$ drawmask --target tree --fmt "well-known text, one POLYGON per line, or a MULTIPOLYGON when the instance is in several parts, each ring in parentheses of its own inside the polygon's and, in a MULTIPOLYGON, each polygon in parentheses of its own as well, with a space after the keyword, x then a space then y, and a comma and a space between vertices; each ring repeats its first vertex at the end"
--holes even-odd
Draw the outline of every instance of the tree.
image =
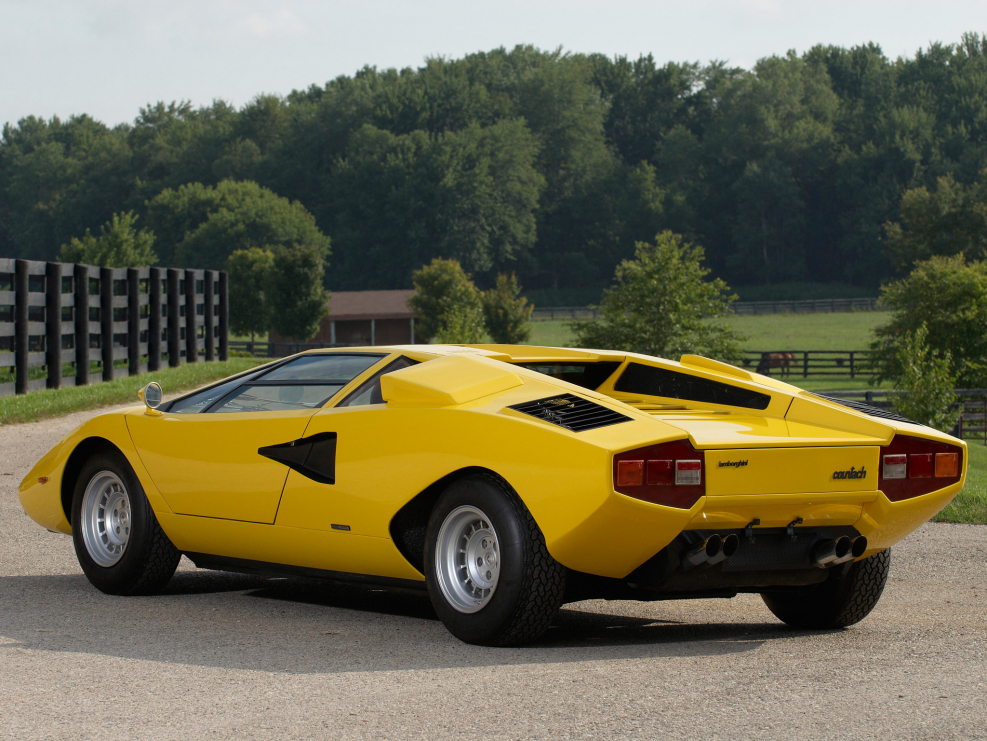
POLYGON ((671 358, 690 353, 706 355, 720 360, 732 360, 739 357, 738 341, 743 339, 732 330, 711 320, 727 314, 736 296, 726 294, 729 286, 720 279, 704 281, 710 271, 703 266, 704 250, 685 241, 681 236, 666 231, 657 235, 654 243, 637 242, 634 260, 625 260, 617 267, 614 285, 603 293, 599 321, 575 322, 571 325, 581 347, 631 351, 671 358))
POLYGON ((267 297, 268 282, 274 270, 275 258, 271 251, 254 247, 249 249, 235 251, 228 259, 230 328, 234 334, 241 335, 249 334, 253 343, 255 335, 265 335, 270 329, 271 311, 267 297))
POLYGON ((497 277, 495 287, 481 293, 485 330, 494 342, 500 344, 522 344, 527 342, 531 333, 530 317, 534 307, 526 298, 520 297, 520 287, 514 274, 509 275, 501 273, 497 277))
POLYGON ((300 203, 292 202, 253 182, 224 181, 213 187, 194 182, 174 189, 166 189, 148 203, 148 220, 158 234, 162 261, 190 268, 207 268, 218 269, 224 266, 230 254, 238 249, 263 248, 304 244, 320 250, 323 259, 328 258, 330 241, 318 228, 313 217, 300 203))
POLYGON ((931 349, 927 344, 928 330, 924 322, 915 331, 904 332, 895 347, 900 373, 894 380, 894 388, 901 393, 894 400, 894 411, 916 422, 943 431, 951 430, 959 418, 960 410, 951 408, 956 398, 953 392, 957 379, 950 352, 931 349))
POLYGON ((937 256, 917 264, 909 277, 883 286, 881 301, 892 310, 891 322, 874 330, 875 339, 870 345, 875 383, 902 378, 905 372, 900 346, 909 333, 914 333, 923 325, 927 327, 927 345, 940 357, 948 357, 961 388, 982 388, 987 381, 987 262, 967 263, 962 254, 951 257, 937 256))
POLYGON ((479 292, 470 277, 456 260, 436 258, 427 265, 414 272, 412 276, 415 293, 408 301, 408 305, 417 315, 416 336, 427 342, 434 341, 441 343, 476 343, 481 340, 483 329, 483 312, 479 292))
POLYGON ((152 248, 155 240, 154 233, 146 229, 136 230, 134 226, 138 218, 132 211, 119 214, 113 214, 111 220, 101 227, 99 237, 94 237, 87 229, 81 240, 73 237, 68 244, 62 245, 60 259, 65 262, 82 263, 107 267, 137 267, 151 265, 157 263, 157 256, 152 248))
MULTIPOLYGON (((987 183, 976 183, 968 188, 957 182, 950 175, 938 178, 936 189, 931 192, 924 186, 906 191, 901 198, 901 223, 885 223, 888 251, 899 268, 907 270, 917 261, 924 260, 934 255, 948 255, 963 254, 969 261, 987 258, 987 183)), ((987 176, 986 170, 981 177, 987 176)))
POLYGON ((269 308, 270 328, 282 336, 305 342, 318 332, 321 320, 328 312, 329 293, 323 286, 324 267, 322 247, 313 245, 298 245, 290 246, 278 245, 273 248, 273 268, 269 271, 264 294, 269 308))

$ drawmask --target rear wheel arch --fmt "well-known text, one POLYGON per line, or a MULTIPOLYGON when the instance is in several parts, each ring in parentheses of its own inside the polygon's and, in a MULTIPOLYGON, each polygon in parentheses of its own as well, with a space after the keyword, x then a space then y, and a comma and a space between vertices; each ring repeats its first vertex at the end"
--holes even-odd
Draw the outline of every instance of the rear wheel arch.
POLYGON ((454 482, 470 476, 484 475, 496 478, 510 486, 506 479, 490 469, 477 466, 470 466, 450 473, 431 484, 402 506, 392 518, 389 527, 389 532, 395 545, 404 558, 416 569, 424 575, 425 571, 424 555, 427 526, 433 509, 441 494, 454 482))
POLYGON ((126 457, 120 449, 110 441, 101 437, 90 437, 80 442, 68 457, 62 474, 60 495, 62 508, 67 521, 72 525, 72 510, 73 498, 76 482, 86 461, 94 455, 103 452, 114 452, 126 457))

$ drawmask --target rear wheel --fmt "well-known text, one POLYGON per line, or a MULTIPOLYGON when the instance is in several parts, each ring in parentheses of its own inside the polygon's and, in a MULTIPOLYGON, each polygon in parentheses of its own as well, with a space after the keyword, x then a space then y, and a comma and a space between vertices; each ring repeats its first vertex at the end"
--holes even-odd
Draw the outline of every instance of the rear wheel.
POLYGON ((440 618, 453 635, 467 643, 497 646, 516 645, 536 639, 547 629, 562 603, 565 589, 565 568, 548 553, 542 533, 522 501, 504 482, 492 476, 480 475, 461 479, 448 487, 435 505, 428 526, 425 553, 426 580, 432 604, 440 618))
POLYGON ((116 451, 105 451, 92 456, 83 466, 75 485, 72 510, 73 540, 78 560, 89 581, 103 593, 118 595, 154 594, 161 591, 167 584, 177 568, 181 555, 160 528, 137 477, 123 455, 116 451))
POLYGON ((871 612, 878 602, 884 590, 888 578, 892 552, 888 549, 863 560, 853 563, 846 569, 837 567, 831 570, 827 580, 816 586, 789 592, 765 593, 761 595, 769 609, 781 620, 792 627, 806 629, 825 629, 842 628, 859 622, 871 612))

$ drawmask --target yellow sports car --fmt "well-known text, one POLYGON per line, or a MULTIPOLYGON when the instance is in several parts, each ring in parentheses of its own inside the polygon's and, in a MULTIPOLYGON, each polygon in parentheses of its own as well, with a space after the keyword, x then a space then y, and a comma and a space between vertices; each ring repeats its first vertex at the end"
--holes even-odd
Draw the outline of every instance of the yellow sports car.
POLYGON ((438 615, 455 636, 472 644, 513 645, 538 638, 563 603, 591 598, 647 600, 730 597, 742 592, 760 593, 772 613, 793 627, 844 627, 864 618, 876 604, 887 580, 891 547, 943 508, 963 487, 967 464, 964 442, 882 410, 819 396, 742 369, 690 354, 676 362, 637 354, 524 346, 417 346, 316 350, 271 363, 164 404, 156 383, 142 390, 143 406, 97 416, 69 434, 40 460, 19 487, 26 513, 49 530, 72 534, 79 563, 94 587, 112 595, 148 594, 165 588, 183 553, 201 568, 346 580, 426 589, 438 615))

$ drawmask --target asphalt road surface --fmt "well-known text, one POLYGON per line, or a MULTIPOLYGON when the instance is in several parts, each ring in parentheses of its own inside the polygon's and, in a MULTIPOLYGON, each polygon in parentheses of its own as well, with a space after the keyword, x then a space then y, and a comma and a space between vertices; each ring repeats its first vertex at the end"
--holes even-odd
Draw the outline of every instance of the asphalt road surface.
POLYGON ((92 412, 0 430, 0 739, 291 739, 295 738, 388 739, 962 739, 987 738, 987 527, 928 524, 895 549, 890 581, 881 603, 863 623, 841 632, 796 632, 777 622, 758 597, 666 603, 585 602, 565 607, 548 635, 535 646, 513 649, 467 647, 445 631, 424 595, 308 581, 264 579, 196 570, 184 560, 166 595, 148 598, 105 597, 90 586, 77 565, 70 538, 41 530, 23 514, 16 497, 16 485, 48 447, 92 412))

